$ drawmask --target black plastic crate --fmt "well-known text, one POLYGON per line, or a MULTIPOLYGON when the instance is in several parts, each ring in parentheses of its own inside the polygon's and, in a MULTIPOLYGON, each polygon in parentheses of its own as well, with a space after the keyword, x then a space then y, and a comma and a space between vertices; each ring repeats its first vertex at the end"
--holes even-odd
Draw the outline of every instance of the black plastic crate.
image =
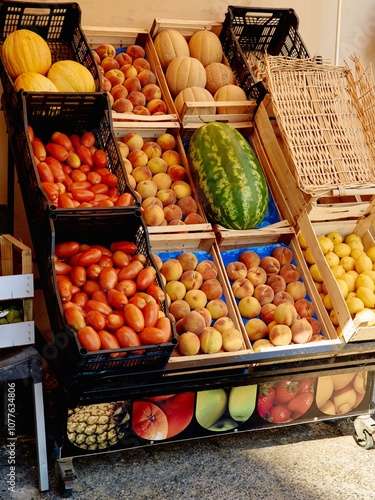
POLYGON ((298 31, 299 19, 293 9, 281 9, 255 8, 228 6, 220 37, 225 55, 240 85, 245 91, 249 97, 256 100, 258 104, 262 101, 267 92, 265 83, 258 80, 248 61, 249 53, 257 54, 262 56, 266 52, 271 55, 282 55, 297 58, 309 58, 309 53, 298 31))
POLYGON ((13 86, 13 82, 2 61, 1 55, 3 43, 8 35, 17 29, 26 29, 34 31, 46 41, 51 51, 52 63, 61 60, 74 60, 80 63, 90 71, 94 78, 97 92, 102 90, 99 70, 91 51, 88 41, 81 27, 81 10, 78 3, 43 3, 8 1, 0 1, 0 77, 6 99, 4 103, 6 112, 12 115, 18 104, 17 94, 13 86))
MULTIPOLYGON (((116 351, 103 350, 94 352, 89 352, 80 345, 76 332, 65 322, 62 306, 57 287, 53 262, 54 248, 59 243, 67 241, 108 246, 113 242, 124 240, 135 242, 138 248, 137 253, 143 254, 146 258, 146 265, 152 265, 157 269, 152 253, 146 227, 139 210, 134 209, 132 213, 99 214, 94 217, 88 214, 61 214, 55 213, 50 216, 50 236, 45 235, 43 246, 38 249, 37 260, 50 321, 54 339, 53 345, 46 345, 42 352, 45 358, 55 362, 62 367, 65 378, 70 381, 81 376, 107 376, 113 374, 130 374, 164 369, 177 343, 177 334, 172 320, 172 337, 169 342, 158 345, 145 345, 141 347, 142 353, 137 353, 139 347, 122 348, 116 351), (110 356, 115 352, 121 353, 117 358, 110 356)), ((164 289, 164 285, 159 270, 154 281, 164 289)), ((169 317, 169 312, 166 299, 160 305, 165 314, 169 317)))

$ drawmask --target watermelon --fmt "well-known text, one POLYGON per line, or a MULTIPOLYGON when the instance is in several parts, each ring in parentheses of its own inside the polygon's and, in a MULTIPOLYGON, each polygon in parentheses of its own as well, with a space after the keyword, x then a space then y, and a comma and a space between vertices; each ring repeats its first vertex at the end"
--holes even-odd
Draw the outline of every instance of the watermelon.
POLYGON ((193 134, 189 142, 187 153, 193 179, 200 199, 204 209, 212 221, 229 229, 243 230, 255 228, 262 222, 268 209, 269 197, 267 182, 261 166, 250 144, 241 133, 229 125, 217 122, 210 122, 199 127, 193 134))

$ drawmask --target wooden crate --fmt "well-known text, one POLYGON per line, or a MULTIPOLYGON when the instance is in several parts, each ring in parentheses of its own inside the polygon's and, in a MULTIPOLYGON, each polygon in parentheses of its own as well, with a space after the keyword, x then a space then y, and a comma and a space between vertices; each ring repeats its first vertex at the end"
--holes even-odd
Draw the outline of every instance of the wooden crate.
POLYGON ((33 306, 34 286, 32 270, 32 262, 31 249, 19 241, 9 234, 0 235, 1 256, 0 301, 8 302, 17 299, 22 300, 23 318, 23 322, 4 324, 0 325, 0 348, 18 346, 32 344, 35 342, 35 333, 33 317, 33 306))
MULTIPOLYGON (((293 344, 285 346, 279 346, 262 348, 261 351, 254 354, 254 363, 257 357, 263 361, 268 358, 269 362, 278 362, 289 361, 292 359, 307 359, 318 352, 320 356, 327 357, 331 356, 336 351, 342 349, 343 343, 339 338, 320 299, 319 295, 307 268, 302 252, 297 240, 296 233, 286 228, 284 232, 279 234, 277 239, 274 233, 270 232, 268 238, 264 234, 258 239, 255 237, 243 234, 232 239, 228 237, 222 240, 218 247, 225 267, 230 260, 238 260, 239 254, 245 249, 250 249, 262 254, 262 248, 272 248, 278 244, 286 244, 292 251, 294 256, 294 260, 301 273, 301 277, 306 287, 308 297, 314 305, 316 316, 320 323, 322 334, 324 339, 322 340, 305 344, 293 344)), ((246 335, 245 323, 239 312, 237 305, 237 300, 231 292, 237 314, 245 335, 246 335)), ((228 288, 231 290, 231 284, 225 271, 228 288)))
POLYGON ((316 222, 312 222, 307 214, 300 218, 297 231, 302 233, 310 249, 326 287, 339 323, 340 330, 339 334, 344 342, 375 340, 375 328, 366 316, 360 315, 353 318, 349 310, 335 278, 327 262, 317 239, 319 235, 325 235, 332 231, 338 232, 344 237, 352 233, 355 233, 361 236, 365 250, 375 245, 374 218, 373 206, 371 205, 372 210, 365 216, 356 220, 347 220, 316 222))
MULTIPOLYGON (((218 270, 218 279, 222 285, 224 299, 228 307, 228 315, 233 321, 236 328, 242 331, 229 289, 228 289, 223 267, 215 238, 215 234, 212 231, 199 234, 177 234, 166 241, 165 235, 157 234, 150 234, 151 249, 153 254, 160 254, 165 257, 169 255, 174 256, 182 252, 199 252, 205 252, 200 256, 207 259, 206 254, 210 255, 215 263, 218 270)), ((169 369, 193 369, 211 370, 220 369, 232 369, 239 368, 238 360, 243 359, 244 364, 240 364, 242 368, 249 365, 249 362, 246 363, 247 356, 252 352, 247 336, 243 335, 243 346, 242 350, 235 352, 222 352, 214 354, 200 354, 193 356, 171 356, 168 365, 169 369), (232 363, 237 360, 236 364, 232 363)))
POLYGON ((145 128, 138 128, 138 123, 135 128, 131 129, 120 127, 114 129, 115 136, 120 140, 129 132, 136 132, 142 136, 146 142, 146 140, 155 140, 160 135, 165 132, 173 134, 176 139, 176 149, 180 155, 181 159, 181 163, 185 168, 187 175, 187 181, 192 190, 192 196, 195 200, 198 208, 197 212, 203 217, 204 221, 203 223, 195 224, 187 224, 183 226, 179 225, 155 226, 148 226, 148 231, 150 235, 155 234, 164 234, 174 235, 182 232, 182 234, 206 231, 212 231, 212 224, 207 219, 207 217, 201 204, 190 172, 189 165, 181 137, 174 129, 170 129, 166 127, 167 123, 164 123, 164 128, 155 128, 151 127, 145 128))
POLYGON ((117 113, 112 110, 113 124, 114 128, 118 127, 127 127, 131 128, 135 125, 140 128, 144 127, 147 128, 151 126, 162 129, 166 126, 164 122, 167 122, 169 128, 180 129, 177 113, 158 60, 154 46, 149 33, 144 30, 133 29, 119 30, 118 28, 102 27, 85 27, 84 31, 92 49, 101 44, 107 43, 112 45, 116 48, 126 47, 131 44, 137 44, 142 46, 145 50, 145 57, 149 61, 151 69, 156 76, 157 82, 162 92, 162 97, 167 106, 167 114, 163 115, 150 116, 136 115, 129 113, 117 113))
POLYGON ((338 188, 323 196, 306 193, 300 190, 288 162, 288 156, 275 119, 272 115, 272 107, 266 98, 259 106, 254 119, 254 141, 257 147, 257 152, 262 161, 263 167, 269 182, 272 187, 275 200, 283 217, 292 225, 296 225, 301 217, 307 214, 311 221, 341 220, 356 219, 361 216, 368 210, 371 200, 375 193, 375 189, 347 189, 343 192, 338 188))
MULTIPOLYGON (((239 129, 250 130, 252 127, 252 120, 257 107, 256 100, 251 100, 243 102, 234 101, 222 102, 213 105, 209 103, 209 107, 228 106, 243 106, 244 104, 248 106, 247 112, 240 114, 235 113, 221 114, 207 114, 199 113, 199 108, 203 108, 208 106, 207 102, 187 102, 179 118, 181 125, 181 133, 182 137, 189 137, 201 124, 213 121, 221 121, 239 129)), ((181 33, 185 38, 188 41, 194 32, 201 30, 208 30, 213 32, 219 36, 222 29, 222 22, 190 20, 164 19, 158 18, 154 20, 150 30, 150 34, 153 40, 157 34, 164 29, 173 29, 181 33)), ((225 55, 223 57, 222 63, 230 67, 225 55)), ((161 70, 160 61, 159 66, 161 70)))

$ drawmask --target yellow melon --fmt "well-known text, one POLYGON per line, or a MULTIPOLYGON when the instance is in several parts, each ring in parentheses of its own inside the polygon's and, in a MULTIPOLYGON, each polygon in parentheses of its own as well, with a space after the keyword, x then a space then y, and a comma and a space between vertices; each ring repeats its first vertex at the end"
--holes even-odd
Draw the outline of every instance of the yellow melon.
MULTIPOLYGON (((176 97, 174 102, 177 112, 181 116, 183 110, 184 102, 214 102, 214 99, 211 93, 208 92, 205 88, 194 86, 182 90, 176 97)), ((187 111, 187 113, 196 115, 199 114, 216 114, 216 108, 211 106, 200 108, 192 108, 187 111)))
POLYGON ((213 96, 219 88, 229 84, 235 84, 236 80, 232 69, 228 66, 222 63, 214 62, 205 67, 206 77, 206 88, 213 96))
POLYGON ((189 41, 190 56, 197 58, 205 67, 211 63, 217 62, 221 62, 223 57, 223 51, 222 46, 220 40, 216 34, 210 31, 204 30, 200 31, 196 31, 191 37, 189 41))
MULTIPOLYGON (((215 92, 214 99, 216 101, 248 101, 246 94, 242 88, 237 85, 229 84, 221 87, 215 92)), ((239 114, 245 113, 247 109, 247 105, 243 106, 217 106, 217 114, 228 114, 232 113, 239 114)))
POLYGON ((189 56, 190 54, 188 43, 181 33, 176 30, 172 29, 166 29, 159 32, 154 39, 154 45, 160 61, 160 64, 165 72, 170 62, 177 57, 182 56, 189 56))
POLYGON ((177 97, 178 93, 187 88, 192 86, 205 87, 206 83, 206 74, 205 69, 201 62, 197 59, 189 56, 180 56, 172 60, 167 69, 165 76, 171 93, 173 97, 177 97))

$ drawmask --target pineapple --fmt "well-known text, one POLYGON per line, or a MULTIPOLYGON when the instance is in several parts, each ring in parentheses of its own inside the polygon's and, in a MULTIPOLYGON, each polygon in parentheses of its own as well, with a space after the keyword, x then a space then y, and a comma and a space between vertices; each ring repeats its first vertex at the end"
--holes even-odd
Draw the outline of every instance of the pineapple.
POLYGON ((67 431, 68 439, 76 446, 83 449, 92 451, 99 450, 105 450, 116 444, 124 435, 130 419, 126 402, 121 402, 96 404, 81 406, 68 410, 67 431))

